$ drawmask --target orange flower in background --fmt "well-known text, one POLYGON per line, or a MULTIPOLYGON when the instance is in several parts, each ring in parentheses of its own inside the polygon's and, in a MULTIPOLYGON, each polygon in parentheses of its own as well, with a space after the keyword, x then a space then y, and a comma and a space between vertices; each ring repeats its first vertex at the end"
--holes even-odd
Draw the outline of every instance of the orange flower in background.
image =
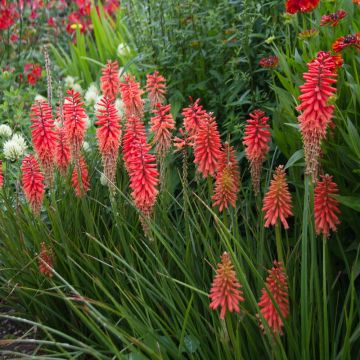
POLYGON ((36 159, 33 155, 26 155, 22 161, 22 165, 21 169, 22 173, 22 185, 25 196, 34 214, 37 215, 40 213, 42 203, 45 191, 44 186, 44 176, 40 170, 40 166, 36 159))
MULTIPOLYGON (((268 270, 268 276, 266 279, 266 287, 261 290, 262 294, 258 304, 262 315, 269 327, 273 332, 273 333, 281 335, 282 333, 283 322, 281 316, 285 319, 289 316, 289 309, 288 288, 286 275, 283 266, 281 262, 274 261, 272 269, 268 270), (274 302, 277 304, 279 311, 277 309, 274 302), (269 291, 272 297, 271 299, 269 291)), ((265 331, 266 329, 260 321, 260 328, 265 331)))
POLYGON ((239 189, 239 177, 240 179, 238 163, 236 159, 235 149, 227 144, 226 143, 223 147, 220 159, 219 160, 218 170, 216 175, 215 190, 214 194, 212 198, 213 202, 213 207, 218 206, 219 208, 219 213, 229 206, 235 207, 236 200, 239 189))
POLYGON ((121 96, 124 106, 126 119, 131 116, 136 116, 140 118, 143 116, 144 110, 144 103, 141 98, 143 91, 140 86, 140 84, 136 81, 134 77, 129 75, 130 76, 124 76, 124 82, 121 82, 120 85, 121 96))
POLYGON ((154 142, 156 145, 156 152, 159 157, 164 157, 171 146, 172 142, 172 135, 171 130, 175 129, 175 123, 172 114, 170 113, 171 105, 161 105, 159 102, 153 112, 156 116, 152 117, 150 120, 151 126, 151 130, 154 135, 154 142))
POLYGON ((272 181, 271 181, 269 189, 264 198, 262 210, 265 212, 265 227, 269 227, 271 223, 271 225, 275 225, 279 218, 282 223, 285 229, 289 228, 286 218, 293 215, 292 210, 291 195, 288 189, 288 185, 286 179, 286 174, 283 166, 281 165, 276 168, 272 181))
POLYGON ((41 246, 40 253, 38 259, 39 271, 45 276, 49 277, 49 278, 53 277, 53 270, 52 272, 53 266, 53 257, 52 250, 47 248, 45 242, 41 242, 41 246))
POLYGON ((344 63, 344 58, 343 60, 342 54, 335 54, 337 55, 333 55, 332 57, 337 69, 341 68, 342 67, 344 63))
POLYGON ((3 164, 1 160, 0 161, 0 188, 2 188, 4 184, 3 168, 3 164))
POLYGON ((259 65, 264 68, 276 68, 278 65, 279 60, 277 56, 272 55, 272 56, 265 57, 263 58, 259 61, 259 65))
POLYGON ((221 306, 220 317, 222 319, 224 319, 227 311, 240 313, 239 303, 245 301, 243 293, 240 289, 242 285, 238 282, 230 257, 231 256, 227 253, 225 251, 221 257, 221 261, 218 266, 215 277, 212 284, 209 297, 211 299, 210 308, 214 310, 221 306))
POLYGON ((339 52, 343 50, 344 48, 352 46, 356 48, 359 52, 360 50, 360 32, 359 32, 354 35, 347 35, 339 38, 333 43, 332 48, 334 52, 339 52))
POLYGON ((306 12, 310 12, 314 10, 318 5, 320 1, 321 0, 287 0, 285 5, 286 7, 286 12, 293 14, 300 12, 302 13, 306 12))
POLYGON ((66 136, 66 132, 63 126, 56 128, 57 140, 55 150, 55 158, 57 167, 62 175, 66 175, 65 174, 71 161, 71 157, 70 148, 67 137, 66 136))
POLYGON ((306 30, 305 30, 299 33, 298 36, 301 39, 307 39, 315 36, 320 32, 316 29, 308 29, 306 30))
POLYGON ((260 190, 260 177, 262 165, 269 150, 269 146, 271 135, 269 129, 270 125, 266 122, 270 119, 265 116, 264 112, 260 110, 256 110, 248 116, 251 118, 247 120, 247 124, 245 127, 245 131, 243 141, 245 148, 245 153, 247 158, 250 163, 250 168, 253 187, 256 194, 259 194, 260 190))
POLYGON ((90 190, 90 185, 88 177, 88 168, 85 160, 83 156, 81 155, 79 159, 76 163, 73 170, 72 177, 72 185, 75 191, 76 196, 79 197, 85 196, 83 195, 90 190))
POLYGON ((329 103, 330 98, 335 94, 336 90, 332 85, 336 83, 337 73, 336 65, 334 57, 329 53, 323 52, 319 52, 316 58, 308 64, 308 72, 304 73, 305 83, 300 87, 301 93, 299 97, 301 103, 296 109, 302 113, 298 116, 304 147, 306 166, 306 174, 311 175, 314 182, 317 176, 318 164, 321 148, 321 141, 325 138, 327 129, 331 123, 333 114, 334 106, 329 103))
POLYGON ((104 96, 109 98, 114 100, 119 92, 120 82, 120 80, 118 75, 119 71, 118 66, 118 62, 116 61, 112 62, 108 59, 107 63, 103 69, 102 67, 102 75, 100 79, 101 90, 102 90, 104 96))
POLYGON ((315 228, 317 234, 323 233, 324 236, 328 237, 330 233, 330 230, 336 231, 337 226, 340 222, 338 216, 340 213, 339 206, 339 202, 333 196, 338 193, 338 188, 336 184, 332 181, 333 177, 327 174, 320 177, 322 179, 318 181, 314 191, 314 206, 315 228))
POLYGON ((192 102, 192 98, 190 96, 190 101, 193 103, 188 107, 183 109, 182 112, 184 119, 183 121, 184 127, 188 134, 192 137, 196 134, 207 114, 205 110, 203 109, 202 105, 199 105, 200 99, 198 99, 194 102, 192 102))
POLYGON ((209 175, 214 177, 217 169, 219 160, 221 156, 221 143, 220 136, 215 118, 211 114, 206 114, 206 116, 198 129, 195 137, 194 150, 194 162, 197 166, 197 170, 205 177, 209 176, 209 175))
POLYGON ((333 27, 337 26, 340 21, 347 15, 347 12, 345 10, 339 9, 341 10, 338 10, 334 13, 329 13, 331 14, 324 15, 321 17, 320 26, 323 26, 329 24, 333 27))
POLYGON ((152 109, 156 107, 158 103, 163 104, 165 100, 166 88, 166 81, 164 77, 160 75, 158 71, 156 71, 152 74, 148 74, 147 77, 147 82, 146 89, 148 93, 148 97, 150 101, 150 105, 152 109))

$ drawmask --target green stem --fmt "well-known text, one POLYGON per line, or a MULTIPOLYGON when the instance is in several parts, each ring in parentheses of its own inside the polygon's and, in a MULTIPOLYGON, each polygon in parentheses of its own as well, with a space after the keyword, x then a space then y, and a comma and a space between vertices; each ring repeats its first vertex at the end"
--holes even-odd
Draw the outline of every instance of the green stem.
POLYGON ((277 223, 275 225, 275 233, 277 252, 279 262, 280 260, 284 265, 284 259, 283 254, 282 243, 281 230, 281 226, 278 220, 277 223))
POLYGON ((326 247, 327 239, 325 235, 323 237, 323 315, 324 337, 324 349, 325 359, 329 359, 329 331, 328 320, 327 301, 327 286, 326 281, 327 283, 326 258, 326 247))

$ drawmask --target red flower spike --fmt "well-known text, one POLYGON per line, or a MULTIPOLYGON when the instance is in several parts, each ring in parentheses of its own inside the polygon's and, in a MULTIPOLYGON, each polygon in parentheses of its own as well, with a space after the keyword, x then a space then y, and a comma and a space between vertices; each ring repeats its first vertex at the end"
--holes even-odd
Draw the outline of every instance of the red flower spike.
POLYGON ((88 170, 86 162, 83 156, 81 155, 79 159, 76 163, 73 170, 72 177, 72 185, 75 191, 76 196, 79 197, 83 197, 90 189, 90 185, 88 177, 88 170))
POLYGON ((64 127, 59 127, 56 129, 57 137, 57 141, 55 151, 55 156, 57 167, 62 175, 65 175, 69 165, 70 165, 71 159, 70 147, 69 144, 64 127))
POLYGON ((53 169, 55 160, 56 134, 54 127, 54 122, 52 114, 52 109, 46 101, 38 101, 32 105, 31 110, 30 117, 32 124, 30 128, 32 132, 32 139, 34 147, 43 168, 48 183, 51 183, 53 169))
POLYGON ((314 182, 317 176, 318 164, 321 148, 321 141, 325 138, 328 125, 331 123, 334 107, 334 105, 329 104, 329 101, 334 95, 337 89, 331 85, 336 84, 337 70, 335 60, 333 56, 329 53, 323 52, 319 52, 316 58, 308 64, 308 72, 304 73, 305 83, 300 87, 301 93, 299 97, 301 103, 296 110, 303 112, 298 116, 304 147, 306 166, 306 174, 312 176, 314 182))
POLYGON ((203 122, 198 130, 195 138, 194 149, 194 155, 195 157, 194 162, 197 166, 197 170, 202 173, 204 177, 210 176, 214 177, 217 169, 219 160, 221 155, 221 143, 220 136, 215 118, 211 113, 206 115, 203 122))
POLYGON ((65 98, 63 110, 64 114, 64 126, 69 143, 70 147, 72 160, 77 161, 80 155, 81 150, 85 135, 86 127, 86 115, 85 111, 83 107, 84 103, 82 102, 80 93, 73 90, 68 90, 67 93, 69 96, 65 98))
POLYGON ((45 276, 49 277, 49 278, 53 277, 53 257, 52 250, 47 248, 45 242, 41 242, 41 246, 40 253, 38 259, 39 271, 45 276))
POLYGON ((264 112, 260 110, 256 110, 248 116, 251 118, 247 120, 247 124, 245 127, 245 131, 243 141, 245 148, 245 153, 247 158, 250 163, 250 169, 253 187, 255 194, 259 194, 260 190, 260 177, 262 165, 269 150, 269 144, 271 136, 269 129, 270 125, 266 122, 270 119, 265 116, 264 112))
MULTIPOLYGON (((184 119, 183 121, 185 130, 187 131, 190 136, 190 137, 194 137, 207 115, 206 111, 205 111, 201 105, 199 105, 200 99, 198 99, 187 108, 184 108, 182 112, 184 119)), ((190 97, 191 101, 193 100, 190 97)))
POLYGON ((120 146, 121 134, 120 118, 116 109, 114 100, 104 97, 100 100, 97 115, 98 121, 95 123, 98 127, 96 131, 100 153, 101 153, 103 166, 105 175, 108 180, 109 187, 113 194, 115 190, 114 184, 116 175, 116 165, 118 157, 118 151, 120 146))
POLYGON ((263 58, 259 61, 259 65, 264 68, 276 68, 278 65, 279 60, 277 56, 272 55, 272 56, 265 57, 263 58))
MULTIPOLYGON (((261 313, 271 330, 276 334, 282 335, 283 322, 281 316, 285 319, 289 316, 289 312, 288 288, 286 275, 283 266, 281 262, 274 261, 274 265, 272 269, 268 271, 268 276, 266 280, 266 288, 261 289, 262 295, 258 304, 261 313), (277 309, 274 302, 277 304, 279 311, 277 309), (271 298, 268 292, 273 296, 271 298)), ((260 329, 265 330, 264 324, 260 323, 260 329)))
POLYGON ((266 212, 265 217, 265 227, 269 227, 271 223, 271 225, 275 225, 279 218, 280 219, 285 229, 289 228, 286 218, 293 215, 292 210, 291 195, 288 189, 288 185, 286 179, 286 174, 282 165, 281 165, 276 168, 275 173, 271 182, 269 189, 264 198, 264 202, 262 210, 266 212))
POLYGON ((34 214, 37 215, 40 213, 42 203, 45 191, 44 186, 44 177, 41 171, 39 164, 36 159, 33 155, 28 155, 23 158, 21 170, 22 172, 22 185, 25 196, 34 214))
POLYGON ((286 12, 293 14, 300 12, 302 13, 306 12, 310 12, 314 10, 318 5, 320 1, 321 0, 286 0, 286 12))
POLYGON ((164 77, 160 75, 158 71, 156 71, 152 74, 148 74, 147 77, 147 82, 146 89, 148 93, 148 97, 150 101, 150 105, 152 109, 156 108, 156 107, 158 103, 163 104, 165 100, 166 88, 166 81, 164 77))
POLYGON ((143 90, 141 89, 140 84, 136 81, 134 77, 130 76, 124 76, 124 82, 121 82, 120 85, 121 96, 124 106, 126 119, 131 116, 135 116, 141 118, 142 118, 144 111, 144 103, 141 97, 142 93, 143 95, 143 90))
POLYGON ((227 253, 225 251, 221 257, 221 261, 218 265, 218 267, 216 271, 216 275, 213 281, 209 297, 211 299, 210 308, 214 310, 221 306, 220 317, 222 319, 226 318, 225 317, 227 309, 231 312, 236 311, 234 312, 240 313, 239 303, 245 301, 243 293, 240 289, 242 285, 238 282, 230 257, 231 256, 227 253))
POLYGON ((335 13, 331 13, 327 15, 324 15, 321 17, 320 26, 323 26, 329 24, 333 27, 336 27, 341 20, 347 15, 346 11, 345 11, 341 9, 339 11, 338 9, 335 13))
POLYGON ((172 135, 171 130, 175 129, 175 123, 173 118, 170 112, 171 105, 161 105, 159 102, 153 112, 156 116, 152 117, 150 121, 151 125, 151 130, 154 135, 154 142, 156 145, 156 152, 159 157, 162 158, 164 157, 171 146, 172 140, 172 135))
POLYGON ((236 199, 239 188, 239 170, 234 148, 225 143, 222 152, 219 162, 218 169, 216 176, 215 191, 213 197, 213 207, 218 206, 219 208, 219 212, 221 212, 230 205, 235 208, 236 199))
POLYGON ((345 48, 351 46, 355 47, 359 52, 360 50, 360 32, 359 32, 354 35, 347 35, 339 38, 333 43, 332 48, 335 53, 342 51, 345 48))
POLYGON ((112 62, 108 59, 107 63, 103 69, 102 67, 102 75, 100 79, 101 89, 103 93, 104 96, 109 98, 114 100, 119 92, 120 82, 118 75, 119 70, 118 69, 118 62, 116 61, 112 62))
POLYGON ((3 164, 1 160, 0 161, 0 188, 2 188, 4 184, 3 168, 3 164))
POLYGON ((321 180, 317 182, 314 192, 314 206, 315 228, 317 234, 323 233, 324 236, 328 237, 330 233, 330 230, 336 231, 337 226, 340 222, 338 216, 340 213, 339 206, 339 202, 332 196, 338 194, 338 188, 336 184, 332 181, 333 177, 328 174, 321 176, 321 180))

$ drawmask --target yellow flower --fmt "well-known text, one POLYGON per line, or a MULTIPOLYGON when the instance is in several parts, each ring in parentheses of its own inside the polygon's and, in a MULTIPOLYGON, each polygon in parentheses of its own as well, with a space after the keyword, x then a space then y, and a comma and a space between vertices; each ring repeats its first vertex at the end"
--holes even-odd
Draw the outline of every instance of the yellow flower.
POLYGON ((74 23, 70 25, 71 29, 75 30, 77 29, 81 30, 83 27, 83 25, 79 23, 74 23))

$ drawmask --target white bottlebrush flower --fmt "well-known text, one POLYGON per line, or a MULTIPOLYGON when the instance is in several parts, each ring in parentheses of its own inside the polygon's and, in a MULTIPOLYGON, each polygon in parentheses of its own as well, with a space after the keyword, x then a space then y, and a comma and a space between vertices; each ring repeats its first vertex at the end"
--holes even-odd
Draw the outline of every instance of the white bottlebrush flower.
POLYGON ((36 101, 47 101, 47 99, 43 96, 39 94, 37 94, 34 99, 36 101))
POLYGON ((83 147, 82 145, 84 151, 87 152, 89 152, 91 150, 90 145, 87 141, 84 141, 83 143, 83 147))
POLYGON ((84 91, 83 90, 80 84, 76 83, 75 83, 72 88, 75 92, 79 92, 80 94, 84 91))
POLYGON ((87 90, 84 97, 85 101, 86 104, 90 106, 95 104, 98 100, 99 96, 99 91, 95 84, 91 84, 87 90))
POLYGON ((1 124, 3 125, 0 125, 0 136, 3 137, 7 138, 11 137, 12 133, 12 130, 9 125, 5 124, 1 124))
POLYGON ((11 161, 15 161, 17 160, 25 154, 27 147, 25 140, 22 135, 16 134, 12 137, 12 138, 4 143, 4 145, 3 150, 5 158, 11 161))
POLYGON ((88 117, 90 116, 86 116, 85 121, 85 123, 86 129, 90 128, 92 126, 92 122, 90 118, 88 117))
POLYGON ((69 89, 73 88, 73 87, 75 83, 75 78, 71 76, 66 76, 64 80, 64 84, 67 89, 69 89))
POLYGON ((130 48, 125 44, 124 43, 120 43, 117 48, 117 53, 118 57, 120 57, 129 53, 130 52, 130 48))
POLYGON ((104 173, 101 173, 100 179, 100 183, 104 186, 107 186, 108 184, 108 180, 104 173))
POLYGON ((124 108, 123 103, 121 99, 116 99, 115 104, 116 109, 117 109, 118 114, 122 120, 123 116, 124 118, 125 111, 124 113, 124 108))

